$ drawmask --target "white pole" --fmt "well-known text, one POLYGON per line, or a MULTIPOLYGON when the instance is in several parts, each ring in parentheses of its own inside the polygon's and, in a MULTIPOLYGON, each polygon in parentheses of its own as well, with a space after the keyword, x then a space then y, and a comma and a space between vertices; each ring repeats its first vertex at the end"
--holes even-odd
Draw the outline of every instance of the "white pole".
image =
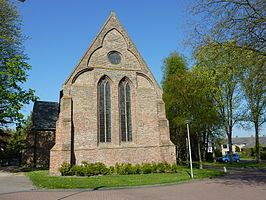
POLYGON ((187 127, 188 141, 189 151, 190 163, 191 177, 193 180, 193 175, 192 160, 191 151, 190 136, 189 129, 189 125, 187 122, 187 127))

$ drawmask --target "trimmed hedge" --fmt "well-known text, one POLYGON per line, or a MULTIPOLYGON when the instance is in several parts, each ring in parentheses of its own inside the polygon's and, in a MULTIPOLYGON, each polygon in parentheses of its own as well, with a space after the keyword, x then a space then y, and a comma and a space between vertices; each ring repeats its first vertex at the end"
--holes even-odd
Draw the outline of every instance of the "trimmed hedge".
POLYGON ((81 165, 71 165, 67 163, 63 163, 59 169, 60 172, 62 176, 85 176, 110 175, 118 175, 139 174, 161 173, 178 173, 179 169, 179 166, 175 164, 171 165, 166 163, 149 163, 139 164, 133 165, 129 163, 124 163, 118 164, 118 163, 114 166, 107 167, 105 164, 101 163, 89 163, 85 161, 83 161, 81 165))

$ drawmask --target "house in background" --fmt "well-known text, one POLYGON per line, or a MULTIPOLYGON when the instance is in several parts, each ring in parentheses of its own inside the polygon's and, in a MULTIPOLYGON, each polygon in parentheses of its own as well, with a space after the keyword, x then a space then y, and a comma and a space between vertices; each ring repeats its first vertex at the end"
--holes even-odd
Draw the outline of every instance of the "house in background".
MULTIPOLYGON (((235 153, 238 147, 240 152, 244 150, 245 149, 249 149, 254 148, 255 144, 255 137, 251 136, 252 137, 238 137, 232 138, 232 149, 233 153, 235 153)), ((226 139, 226 141, 221 146, 222 151, 222 155, 224 155, 229 152, 229 146, 226 139)), ((262 145, 264 152, 266 149, 266 136, 263 136, 259 138, 260 145, 262 145)))
POLYGON ((58 118, 59 108, 59 104, 56 102, 36 101, 33 106, 32 119, 32 127, 26 138, 27 145, 27 149, 23 152, 22 159, 22 164, 26 166, 38 167, 49 168, 50 152, 51 148, 55 145, 55 138, 56 122, 58 118))

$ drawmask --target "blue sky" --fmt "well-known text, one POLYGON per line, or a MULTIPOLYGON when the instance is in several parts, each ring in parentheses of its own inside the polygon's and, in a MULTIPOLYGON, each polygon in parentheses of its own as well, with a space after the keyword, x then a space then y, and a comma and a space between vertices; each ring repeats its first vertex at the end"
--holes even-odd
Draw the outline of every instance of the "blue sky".
MULTIPOLYGON (((155 0, 136 0, 132 1, 118 0, 47 0, 41 1, 31 0, 27 0, 23 3, 14 1, 21 15, 23 22, 23 31, 29 38, 25 43, 25 51, 29 58, 32 69, 29 73, 29 79, 25 86, 35 89, 36 93, 40 100, 51 101, 58 101, 59 92, 63 83, 85 52, 112 11, 116 12, 118 17, 139 51, 155 76, 158 82, 161 83, 162 73, 161 69, 164 58, 174 51, 178 51, 190 60, 191 52, 190 48, 184 45, 185 41, 189 39, 189 34, 191 18, 188 8, 195 0, 169 0, 165 1, 155 0)), ((251 135, 252 131, 247 132, 236 130, 235 135, 251 135)), ((24 114, 29 114, 32 108, 32 104, 23 109, 24 114)))

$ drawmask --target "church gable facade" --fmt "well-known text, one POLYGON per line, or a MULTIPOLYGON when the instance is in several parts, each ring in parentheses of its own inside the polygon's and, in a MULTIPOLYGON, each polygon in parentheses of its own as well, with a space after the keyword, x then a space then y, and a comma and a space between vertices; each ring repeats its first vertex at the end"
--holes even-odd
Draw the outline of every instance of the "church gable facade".
POLYGON ((111 14, 95 39, 79 63, 64 84, 61 94, 60 103, 60 111, 56 127, 56 142, 50 153, 50 173, 56 175, 60 166, 64 162, 75 164, 81 164, 82 161, 93 162, 102 162, 109 166, 118 163, 135 163, 160 162, 175 163, 175 147, 170 140, 168 122, 165 115, 165 107, 162 98, 162 92, 154 77, 114 13, 111 14))

